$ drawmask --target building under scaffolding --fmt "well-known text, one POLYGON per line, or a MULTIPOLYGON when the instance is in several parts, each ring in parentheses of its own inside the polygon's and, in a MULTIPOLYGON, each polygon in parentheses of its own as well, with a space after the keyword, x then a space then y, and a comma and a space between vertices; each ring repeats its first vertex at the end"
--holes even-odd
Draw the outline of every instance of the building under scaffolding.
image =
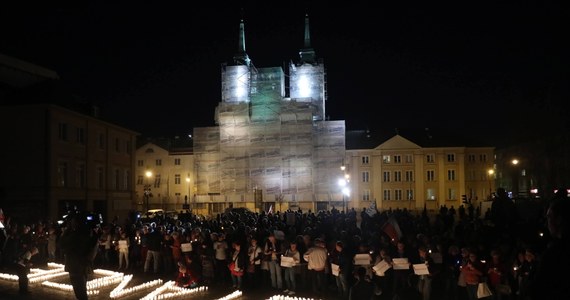
POLYGON ((222 100, 216 108, 215 119, 217 127, 194 128, 194 145, 196 188, 196 202, 216 204, 214 211, 229 207, 249 207, 259 211, 274 206, 276 211, 299 206, 302 210, 326 208, 330 201, 339 201, 341 194, 336 181, 344 175, 340 168, 345 158, 345 121, 327 121, 325 117, 326 86, 323 61, 316 60, 310 45, 307 17, 305 23, 305 47, 301 52, 300 62, 289 64, 289 81, 281 67, 255 68, 245 52, 244 22, 240 23, 240 44, 233 65, 222 65, 221 73, 222 83, 222 100), (286 95, 287 88, 290 95, 286 95))

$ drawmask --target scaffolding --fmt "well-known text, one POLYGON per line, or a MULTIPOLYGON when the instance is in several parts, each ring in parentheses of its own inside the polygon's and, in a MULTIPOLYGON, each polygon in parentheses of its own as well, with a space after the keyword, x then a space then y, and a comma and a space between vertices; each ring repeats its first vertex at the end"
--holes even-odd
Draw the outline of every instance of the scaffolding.
POLYGON ((260 192, 262 201, 296 201, 301 202, 332 201, 331 195, 338 192, 337 179, 342 176, 340 168, 345 156, 345 121, 324 121, 324 66, 317 64, 305 64, 301 66, 291 65, 290 89, 291 97, 285 95, 285 75, 281 67, 256 68, 252 65, 222 66, 222 100, 216 108, 215 119, 217 127, 194 128, 194 147, 197 195, 219 195, 218 199, 230 202, 253 202, 260 192))

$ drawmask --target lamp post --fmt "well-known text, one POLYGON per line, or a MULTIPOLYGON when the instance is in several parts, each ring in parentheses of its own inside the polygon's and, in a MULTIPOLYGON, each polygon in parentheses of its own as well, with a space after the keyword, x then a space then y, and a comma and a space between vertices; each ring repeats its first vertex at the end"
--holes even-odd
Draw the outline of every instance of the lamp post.
POLYGON ((188 177, 190 176, 186 177, 186 181, 188 185, 188 193, 186 197, 185 198, 185 202, 183 206, 183 209, 188 209, 189 205, 188 204, 188 200, 190 196, 191 198, 190 193, 191 193, 190 184, 190 177, 188 177))
POLYGON ((149 196, 150 198, 152 194, 151 191, 151 187, 148 181, 152 176, 152 172, 150 171, 146 171, 145 175, 146 179, 146 183, 144 186, 144 201, 145 211, 148 211, 149 207, 149 196))
POLYGON ((348 180, 345 178, 341 178, 340 180, 339 178, 338 184, 341 190, 342 194, 343 207, 343 211, 346 213, 348 213, 348 206, 346 202, 346 196, 347 198, 350 194, 350 190, 348 186, 347 187, 348 180))
POLYGON ((489 169, 488 171, 489 189, 489 200, 492 200, 492 196, 493 192, 492 183, 493 176, 495 172, 493 169, 489 169))
POLYGON ((517 167, 520 161, 517 159, 515 158, 511 160, 511 163, 513 167, 512 189, 512 197, 514 198, 519 196, 519 184, 518 169, 517 167))

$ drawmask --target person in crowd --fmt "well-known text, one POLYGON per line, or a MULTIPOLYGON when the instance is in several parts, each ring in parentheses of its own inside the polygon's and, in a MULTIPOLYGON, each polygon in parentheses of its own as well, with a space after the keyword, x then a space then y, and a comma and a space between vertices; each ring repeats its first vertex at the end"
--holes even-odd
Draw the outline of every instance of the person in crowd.
POLYGON ((425 246, 419 246, 418 249, 418 254, 419 260, 415 263, 420 264, 424 264, 427 266, 429 274, 417 275, 417 288, 418 292, 422 295, 423 300, 431 300, 432 284, 432 277, 434 273, 434 269, 435 265, 434 262, 425 246))
POLYGON ((367 272, 366 268, 359 266, 356 270, 356 281, 350 288, 348 300, 374 300, 374 293, 375 287, 373 283, 369 280, 366 274, 367 272))
POLYGON ((549 232, 552 239, 548 246, 541 256, 534 282, 529 292, 530 298, 534 300, 545 299, 553 300, 564 299, 570 299, 570 285, 566 276, 559 275, 562 270, 570 270, 570 199, 568 199, 566 189, 560 187, 556 193, 556 199, 550 203, 546 212, 547 226, 549 232))
MULTIPOLYGON (((393 293, 391 291, 393 278, 393 269, 391 268, 387 269, 384 273, 377 273, 373 267, 373 281, 376 285, 376 291, 381 294, 388 295, 393 293)), ((384 246, 380 248, 380 249, 372 265, 375 266, 382 262, 392 266, 392 260, 389 254, 388 247, 384 246)))
POLYGON ((337 291, 342 298, 346 299, 350 288, 349 277, 353 275, 352 269, 353 265, 352 255, 346 250, 343 242, 338 240, 335 244, 335 247, 330 256, 330 262, 338 267, 338 274, 333 273, 335 280, 337 291))
POLYGON ((126 231, 123 231, 118 241, 117 246, 119 259, 118 260, 118 270, 124 269, 125 270, 129 269, 129 256, 130 240, 128 236, 126 231))
POLYGON ((77 300, 88 300, 87 289, 87 276, 91 274, 93 270, 93 261, 97 253, 98 245, 98 237, 92 229, 88 227, 82 214, 77 213, 70 216, 69 224, 63 228, 60 240, 61 248, 64 254, 65 265, 64 270, 69 273, 69 278, 74 291, 75 296, 77 300))
POLYGON ((294 242, 290 242, 289 247, 282 256, 289 257, 293 259, 293 264, 290 266, 286 266, 282 269, 284 269, 284 275, 286 287, 287 289, 283 291, 284 294, 295 295, 297 290, 296 281, 296 266, 298 266, 300 262, 300 253, 297 249, 297 244, 294 242))
POLYGON ((173 273, 177 264, 174 259, 172 250, 173 242, 172 235, 166 232, 163 235, 161 255, 162 261, 163 271, 165 275, 169 275, 173 273))
POLYGON ((521 275, 521 279, 519 289, 519 300, 531 300, 531 295, 532 287, 535 282, 536 278, 536 274, 538 266, 538 263, 535 250, 531 247, 527 247, 525 250, 525 260, 523 263, 520 271, 521 275))
MULTIPOLYGON (((409 267, 405 269, 394 269, 393 274, 393 283, 392 290, 395 296, 397 294, 402 290, 406 289, 410 286, 409 279, 411 272, 409 267)), ((409 248, 404 241, 400 240, 396 243, 396 251, 391 255, 392 259, 397 258, 406 258, 411 263, 413 256, 409 248)))
POLYGON ((198 279, 193 273, 189 267, 188 267, 184 261, 181 261, 177 263, 178 267, 178 274, 175 281, 176 286, 187 288, 194 288, 198 286, 198 279))
POLYGON ((282 269, 280 265, 280 258, 283 253, 282 245, 281 241, 276 239, 275 235, 272 231, 267 238, 264 249, 264 255, 268 264, 270 276, 271 284, 272 288, 281 291, 283 286, 282 275, 282 269))
POLYGON ((502 257, 500 250, 496 249, 491 251, 491 259, 487 266, 487 277, 489 286, 493 293, 493 300, 499 300, 508 299, 508 295, 503 294, 499 291, 497 287, 502 284, 508 284, 508 279, 507 277, 509 270, 502 257))
POLYGON ((31 246, 22 253, 15 262, 15 270, 18 277, 19 293, 22 294, 29 294, 29 288, 28 290, 29 283, 28 274, 30 273, 30 269, 32 265, 31 258, 39 253, 39 249, 35 246, 31 246))
POLYGON ((144 273, 149 273, 151 270, 151 262, 153 265, 152 270, 154 274, 158 274, 160 269, 162 245, 163 235, 161 231, 160 226, 158 226, 151 229, 153 230, 149 232, 146 237, 147 247, 147 252, 145 261, 144 266, 144 273))
POLYGON ((314 292, 321 295, 324 294, 326 282, 325 273, 326 264, 328 263, 328 253, 326 249, 326 245, 324 240, 320 238, 316 238, 314 241, 314 245, 305 252, 304 258, 308 263, 307 267, 308 267, 312 290, 314 292))
POLYGON ((248 256, 248 266, 245 277, 246 282, 246 286, 248 289, 252 289, 256 287, 256 283, 260 283, 261 269, 261 262, 263 251, 259 245, 256 237, 252 235, 249 239, 248 256))
POLYGON ((227 267, 229 246, 225 238, 225 234, 221 233, 215 235, 215 239, 213 243, 213 247, 215 252, 214 259, 215 257, 215 262, 214 266, 215 270, 215 276, 216 282, 224 284, 228 282, 228 278, 229 276, 227 267))
POLYGON ((485 273, 484 272, 484 266, 478 258, 477 252, 473 249, 469 249, 469 258, 465 265, 461 267, 461 271, 464 275, 466 287, 467 296, 468 300, 478 300, 477 294, 478 284, 482 281, 482 277, 485 273))
POLYGON ((57 228, 53 226, 50 226, 48 230, 47 243, 48 262, 55 262, 57 258, 57 249, 58 237, 57 228))
POLYGON ((245 251, 241 251, 241 241, 237 240, 232 242, 232 247, 233 249, 229 266, 232 283, 232 288, 239 290, 242 288, 242 281, 247 263, 247 257, 245 251))

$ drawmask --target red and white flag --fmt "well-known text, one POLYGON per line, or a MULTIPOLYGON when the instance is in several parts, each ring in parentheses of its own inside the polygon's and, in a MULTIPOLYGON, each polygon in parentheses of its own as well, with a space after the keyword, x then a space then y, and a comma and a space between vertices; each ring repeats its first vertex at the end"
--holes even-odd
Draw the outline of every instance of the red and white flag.
POLYGON ((400 240, 402 236, 402 232, 401 231, 397 221, 393 215, 388 218, 388 219, 382 227, 382 230, 390 237, 391 241, 395 244, 400 240))

